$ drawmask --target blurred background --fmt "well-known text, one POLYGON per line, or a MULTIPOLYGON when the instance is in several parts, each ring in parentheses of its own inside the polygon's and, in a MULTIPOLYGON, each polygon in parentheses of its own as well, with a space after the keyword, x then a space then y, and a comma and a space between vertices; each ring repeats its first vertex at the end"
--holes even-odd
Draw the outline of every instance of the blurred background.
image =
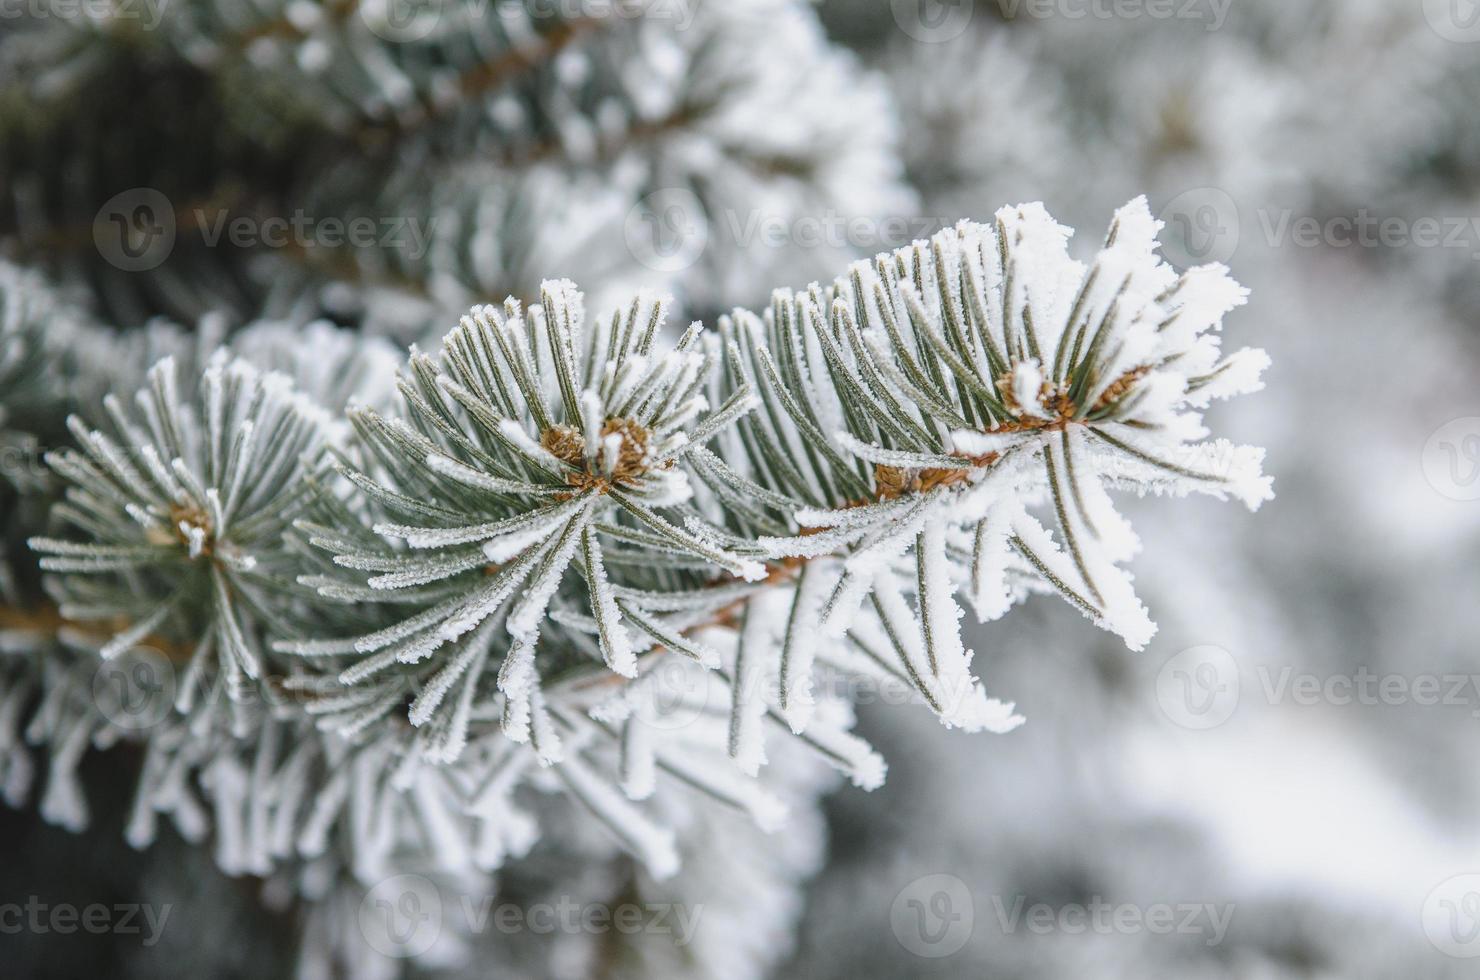
POLYGON ((901 112, 904 158, 929 212, 986 218, 997 202, 1041 199, 1090 246, 1109 209, 1142 192, 1167 224, 1164 251, 1175 264, 1225 261, 1253 295, 1224 325, 1230 340, 1266 347, 1274 360, 1266 391, 1222 410, 1213 425, 1266 448, 1278 498, 1253 516, 1203 500, 1144 507, 1133 516, 1147 547, 1133 568, 1161 630, 1146 652, 1130 653, 1053 603, 1036 603, 973 637, 995 690, 1016 700, 1029 723, 1004 739, 958 740, 913 713, 865 709, 866 725, 893 761, 889 783, 872 798, 843 793, 829 799, 834 857, 811 887, 798 956, 785 972, 792 976, 1181 977, 1469 977, 1480 839, 1473 746, 1480 720, 1474 595, 1477 511, 1474 467, 1477 343, 1480 25, 1474 5, 1395 0, 1300 4, 1275 2, 1100 4, 1017 5, 825 3, 828 28, 885 73, 901 112), (1072 916, 1036 932, 1010 916, 1017 900, 1052 908, 1210 904, 1229 913, 1227 935, 1215 944, 1206 911, 1199 930, 1155 936, 1149 928, 1076 932, 1072 916), (950 902, 929 906, 943 873, 965 883, 975 928, 949 923, 950 902), (922 934, 942 937, 925 960, 907 950, 922 934), (899 892, 927 903, 899 924, 899 892))
MULTIPOLYGON (((601 298, 659 284, 696 318, 764 303, 772 286, 798 286, 965 218, 989 220, 999 206, 1039 200, 1092 252, 1114 209, 1141 193, 1166 223, 1164 252, 1175 265, 1226 262, 1253 295, 1226 323, 1230 344, 1264 346, 1274 359, 1264 392, 1216 409, 1215 432, 1266 447, 1278 498, 1253 515, 1203 499, 1127 505, 1146 547, 1132 569, 1160 630, 1148 650, 1133 654, 1060 603, 1040 599, 968 637, 990 691, 1017 704, 1028 723, 1008 736, 961 736, 922 713, 862 700, 861 728, 891 762, 887 785, 872 793, 807 784, 818 815, 776 844, 723 824, 704 825, 712 856, 682 883, 687 900, 714 909, 702 943, 637 955, 638 975, 683 977, 1312 978, 1473 976, 1480 953, 1480 647, 1480 385, 1480 5, 1463 0, 829 0, 820 4, 763 2, 749 15, 673 0, 629 50, 565 48, 529 100, 489 78, 483 110, 430 131, 413 125, 388 80, 415 62, 339 72, 311 4, 287 4, 286 30, 255 30, 229 73, 215 5, 178 1, 127 45, 98 46, 103 27, 29 13, 0 20, 0 242, 9 256, 39 265, 118 326, 219 315, 333 320, 409 342, 445 331, 450 311, 568 275, 601 298), (291 212, 402 218, 406 245, 384 237, 338 249, 207 245, 194 234, 221 214, 291 212), (133 213, 139 186, 162 189, 174 211, 203 213, 158 262, 110 252, 86 231, 100 215, 133 213), (626 123, 586 94, 620 87, 626 123), (278 81, 242 100, 254 72, 278 81)), ((44 825, 29 810, 4 811, 4 895, 149 895, 180 903, 181 924, 148 950, 89 937, 27 948, 37 975, 78 976, 105 963, 122 975, 283 975, 295 954, 274 939, 299 928, 178 840, 131 853, 108 815, 127 799, 105 758, 88 763, 97 821, 81 839, 44 825)), ((494 950, 450 974, 471 976, 588 976, 590 958, 541 939, 534 951, 494 950)), ((510 875, 513 890, 600 887, 570 851, 510 875)))

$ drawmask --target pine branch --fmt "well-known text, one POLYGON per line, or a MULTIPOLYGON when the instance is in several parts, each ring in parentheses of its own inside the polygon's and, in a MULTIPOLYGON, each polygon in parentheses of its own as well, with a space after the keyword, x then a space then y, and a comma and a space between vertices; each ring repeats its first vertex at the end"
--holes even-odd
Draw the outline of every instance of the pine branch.
MULTIPOLYGON (((1258 353, 1220 359, 1213 328, 1244 296, 1219 268, 1176 274, 1154 256, 1155 223, 1140 200, 1122 210, 1091 266, 1066 257, 1066 232, 1036 206, 1002 210, 993 226, 967 224, 854 269, 828 287, 778 293, 763 317, 740 310, 711 335, 696 323, 669 345, 664 302, 651 294, 592 318, 573 283, 546 282, 536 306, 474 307, 433 356, 412 350, 392 399, 384 383, 389 358, 331 331, 310 348, 261 326, 231 340, 235 352, 152 366, 132 411, 110 394, 99 407, 110 432, 73 420, 73 444, 47 456, 68 494, 53 510, 67 534, 33 538, 62 617, 106 659, 158 641, 184 671, 177 705, 192 730, 220 732, 193 764, 222 766, 220 753, 250 752, 267 725, 309 725, 326 753, 398 762, 392 780, 494 779, 518 757, 558 769, 577 797, 656 871, 670 870, 671 841, 637 809, 661 773, 760 815, 770 806, 679 761, 691 753, 728 753, 743 775, 759 774, 772 732, 786 733, 864 787, 882 780, 883 761, 830 717, 815 674, 864 650, 879 676, 905 679, 947 726, 1006 731, 1023 721, 977 681, 954 594, 964 586, 982 618, 996 618, 1031 588, 1053 592, 1138 646, 1151 628, 1120 566, 1138 547, 1103 487, 1234 495, 1253 506, 1269 493, 1254 451, 1203 441, 1198 411, 1211 398, 1257 388, 1258 353), (657 703, 662 677, 679 678, 677 728, 657 703), (265 375, 240 355, 287 373, 265 375), (1049 514, 1059 540, 1032 514, 1049 514)), ((300 798, 333 800, 333 782, 300 798)), ((322 821, 311 808, 281 819, 322 821)))

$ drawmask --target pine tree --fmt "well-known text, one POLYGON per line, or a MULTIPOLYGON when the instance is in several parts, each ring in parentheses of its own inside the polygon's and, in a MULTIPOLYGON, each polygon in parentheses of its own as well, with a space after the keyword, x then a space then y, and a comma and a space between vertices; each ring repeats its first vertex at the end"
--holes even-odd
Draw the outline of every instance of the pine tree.
MULTIPOLYGON (((9 562, 0 675, 0 784, 14 805, 38 787, 43 816, 76 830, 90 816, 76 767, 89 747, 136 746, 138 775, 127 840, 148 846, 163 815, 229 873, 290 882, 324 947, 355 957, 343 917, 376 882, 403 872, 480 887, 555 830, 574 853, 587 827, 600 828, 657 889, 707 860, 725 809, 784 837, 806 821, 832 770, 865 790, 884 781, 885 760, 854 732, 849 684, 905 690, 948 727, 1002 733, 1023 723, 963 638, 961 597, 986 622, 1034 592, 1055 595, 1138 650, 1155 631, 1124 567, 1140 544, 1106 491, 1233 498, 1254 509, 1271 494, 1260 450, 1211 438, 1201 418, 1211 401, 1259 389, 1262 351, 1221 352, 1218 329, 1246 294, 1220 265, 1176 271, 1156 255, 1159 225, 1142 198, 1120 210, 1087 263, 1069 257, 1069 232, 1040 205, 1011 206, 869 259, 826 248, 802 255, 837 279, 764 291, 821 270, 721 239, 727 213, 893 213, 909 206, 881 88, 826 40, 802 3, 769 2, 738 11, 705 4, 682 31, 661 17, 543 19, 504 4, 492 20, 451 12, 421 36, 399 37, 368 8, 196 4, 142 36, 118 24, 35 23, 0 42, 0 128, 27 135, 0 163, 8 187, 0 239, 39 270, 0 266, 0 445, 24 447, 3 491, 9 562), (179 215, 203 199, 273 215, 298 202, 341 218, 392 212, 442 219, 425 254, 217 247, 191 233, 160 267, 128 273, 68 242, 106 200, 137 185, 161 189, 179 215), (621 243, 623 222, 675 187, 698 200, 714 246, 687 269, 649 269, 621 243), (90 94, 115 83, 114 97, 164 113, 120 171, 103 165, 118 104, 90 94), (96 125, 95 147, 62 140, 65 129, 96 125), (757 64, 754 46, 773 31, 781 51, 757 64), (676 310, 731 311, 684 325, 676 310), (591 298, 567 278, 591 270, 591 298), (211 151, 178 161, 187 140, 211 151)), ((785 889, 816 860, 816 847, 795 843, 757 890, 785 889)))

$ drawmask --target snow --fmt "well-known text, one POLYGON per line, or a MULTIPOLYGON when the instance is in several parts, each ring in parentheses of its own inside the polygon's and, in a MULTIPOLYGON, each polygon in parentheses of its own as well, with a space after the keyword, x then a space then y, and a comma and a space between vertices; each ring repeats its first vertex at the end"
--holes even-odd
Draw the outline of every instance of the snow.
POLYGON ((780 667, 780 713, 795 734, 800 734, 806 730, 815 706, 812 688, 813 665, 822 640, 820 629, 821 610, 829 580, 821 570, 808 566, 799 574, 792 598, 792 605, 784 634, 780 667))
POLYGON ((758 596, 749 603, 737 646, 731 686, 732 702, 729 730, 728 751, 742 773, 755 777, 766 760, 763 725, 767 710, 767 692, 773 673, 769 655, 774 648, 775 626, 785 614, 781 597, 771 591, 758 596))
POLYGON ((657 825, 636 808, 615 788, 595 774, 578 755, 571 755, 557 767, 557 771, 574 793, 618 838, 633 855, 643 863, 649 873, 659 880, 667 878, 677 872, 680 861, 673 832, 657 825))

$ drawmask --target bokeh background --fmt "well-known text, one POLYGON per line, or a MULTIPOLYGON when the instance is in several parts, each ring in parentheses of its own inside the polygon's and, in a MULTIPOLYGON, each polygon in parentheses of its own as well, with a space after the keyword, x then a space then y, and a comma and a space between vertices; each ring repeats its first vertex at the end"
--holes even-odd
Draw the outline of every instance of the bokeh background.
MULTIPOLYGON (((639 955, 637 975, 669 977, 1365 978, 1474 976, 1480 940, 1480 561, 1480 7, 1468 0, 829 0, 796 5, 711 65, 652 55, 653 86, 686 69, 694 102, 738 63, 761 81, 762 97, 694 128, 660 155, 572 170, 491 152, 424 180, 412 151, 395 149, 397 209, 409 198, 448 218, 429 253, 351 259, 379 276, 372 291, 305 283, 271 256, 248 271, 186 241, 146 280, 35 232, 37 210, 74 208, 86 223, 110 195, 147 182, 133 173, 47 184, 80 145, 135 165, 176 126, 209 125, 190 69, 140 59, 148 85, 87 89, 88 65, 63 44, 20 47, 21 31, 51 39, 47 22, 10 18, 9 96, 42 100, 86 92, 100 120, 89 132, 3 129, 6 253, 43 264, 119 326, 166 315, 189 323, 228 298, 256 315, 329 317, 407 341, 447 327, 447 311, 567 274, 602 296, 653 283, 675 291, 686 312, 703 318, 838 271, 844 262, 1018 202, 1042 200, 1090 252, 1115 208, 1142 193, 1166 223, 1165 252, 1177 265, 1224 261, 1253 295, 1225 324, 1232 346, 1264 346, 1274 359, 1264 392, 1217 409, 1216 431, 1266 448, 1278 498, 1254 515, 1204 499, 1127 505, 1146 546, 1133 571, 1161 632, 1146 651, 1132 654, 1061 604, 1040 599, 969 637, 990 691, 1016 703, 1029 722, 1011 735, 969 737, 943 730, 926 712, 862 703, 862 729, 892 764, 880 791, 836 790, 779 842, 722 823, 699 828, 709 855, 685 881, 686 899, 713 909, 705 945, 639 955)), ((80 838, 42 824, 29 809, 0 812, 4 894, 64 901, 174 900, 182 922, 150 951, 96 937, 22 944, 28 975, 282 975, 294 969, 293 919, 260 903, 259 884, 222 878, 203 852, 170 838, 141 856, 118 841, 126 788, 105 757, 85 768, 99 820, 80 838)), ((242 124, 259 159, 224 141, 171 157, 163 183, 218 186, 223 172, 276 190, 276 207, 340 208, 360 171, 309 180, 273 156, 302 132, 285 96, 242 124)), ((541 937, 533 951, 486 950, 452 976, 588 976, 590 956, 541 937)), ((577 848, 505 876, 512 890, 603 888, 577 848)), ((269 37, 252 58, 313 60, 305 44, 269 37)), ((560 131, 557 142, 576 161, 582 134, 560 131)))
POLYGON ((866 722, 896 764, 879 794, 832 797, 833 859, 812 886, 794 976, 1055 977, 1435 977, 1472 975, 1471 914, 1480 856, 1475 746, 1480 697, 1464 680, 1476 671, 1474 454, 1477 324, 1480 25, 1467 5, 1386 0, 1327 3, 1245 2, 1172 4, 1025 3, 1009 18, 1006 5, 824 4, 828 26, 885 73, 900 105, 906 159, 928 209, 986 218, 996 201, 1040 200, 1089 237, 1121 200, 1145 192, 1165 222, 1169 258, 1228 263, 1253 296, 1225 325, 1230 338, 1268 348, 1274 362, 1265 392, 1224 409, 1216 424, 1267 448, 1278 498, 1252 517, 1202 500, 1144 508, 1134 518, 1147 544, 1135 574, 1162 629, 1145 653, 1130 654, 1108 637, 1085 634, 1071 611, 1040 602, 973 637, 994 689, 1016 700, 1030 722, 1005 739, 958 740, 909 712, 865 711, 866 722), (1201 934, 1035 932, 1001 919, 1019 897, 1048 907, 1211 903, 1231 912, 1226 938, 1214 946, 1201 934), (962 881, 974 902, 971 932, 918 912, 952 955, 922 961, 882 928, 901 888, 942 872, 962 881))

